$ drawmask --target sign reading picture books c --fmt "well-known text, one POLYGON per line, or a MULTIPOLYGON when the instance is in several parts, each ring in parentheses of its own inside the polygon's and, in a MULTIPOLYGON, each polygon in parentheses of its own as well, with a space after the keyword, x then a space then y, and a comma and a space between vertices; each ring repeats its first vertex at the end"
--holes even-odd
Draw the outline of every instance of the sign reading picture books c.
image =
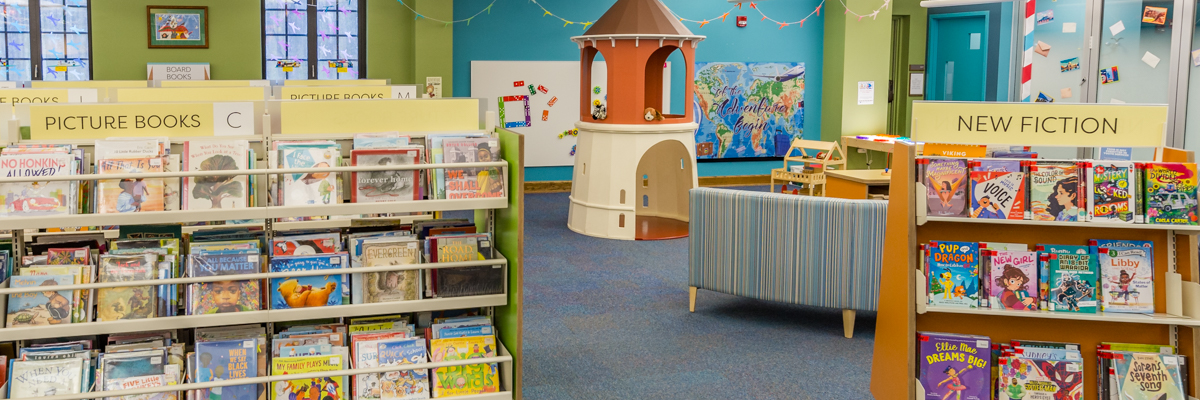
POLYGON ((77 140, 100 139, 111 137, 148 137, 152 136, 191 137, 242 135, 255 135, 255 124, 253 102, 220 102, 216 103, 110 104, 92 104, 38 105, 30 106, 30 140, 51 140, 66 139, 77 140))
POLYGON ((980 102, 937 102, 917 101, 913 106, 911 139, 923 142, 968 144, 1077 146, 1082 143, 1098 147, 1159 147, 1164 145, 1164 127, 1167 120, 1167 105, 1092 104, 1047 104, 980 102))

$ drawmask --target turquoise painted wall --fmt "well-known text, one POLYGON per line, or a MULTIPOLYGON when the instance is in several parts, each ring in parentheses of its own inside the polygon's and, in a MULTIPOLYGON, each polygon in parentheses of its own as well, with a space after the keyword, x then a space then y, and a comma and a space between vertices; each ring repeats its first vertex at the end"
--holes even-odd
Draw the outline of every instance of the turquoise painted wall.
MULTIPOLYGON (((702 28, 694 23, 687 23, 693 33, 708 36, 696 49, 697 62, 804 62, 806 66, 805 138, 819 138, 821 130, 822 62, 824 22, 822 17, 812 17, 801 27, 793 25, 782 29, 768 21, 760 21, 761 15, 744 5, 742 10, 734 8, 725 22, 718 19, 702 28), (735 22, 737 15, 747 15, 749 23, 747 28, 737 28, 735 22)), ((585 32, 581 24, 564 26, 560 20, 545 15, 537 5, 526 1, 497 2, 490 11, 474 18, 470 24, 455 24, 453 56, 454 97, 470 97, 470 64, 472 60, 545 61, 578 61, 579 49, 569 38, 585 32)), ((588 21, 598 19, 616 0, 538 0, 551 11, 571 21, 588 21)), ((698 176, 764 175, 781 166, 782 161, 716 161, 698 163, 698 176)), ((680 17, 697 20, 718 17, 735 6, 725 1, 661 0, 680 17)), ((821 0, 795 0, 759 3, 764 12, 778 20, 794 21, 806 17, 821 0)), ((572 167, 526 167, 526 181, 571 181, 572 167)), ((457 0, 453 5, 456 20, 471 17, 489 4, 491 0, 457 0)), ((682 92, 684 71, 681 58, 672 61, 672 93, 682 92)), ((679 113, 692 102, 672 98, 672 110, 679 113)))

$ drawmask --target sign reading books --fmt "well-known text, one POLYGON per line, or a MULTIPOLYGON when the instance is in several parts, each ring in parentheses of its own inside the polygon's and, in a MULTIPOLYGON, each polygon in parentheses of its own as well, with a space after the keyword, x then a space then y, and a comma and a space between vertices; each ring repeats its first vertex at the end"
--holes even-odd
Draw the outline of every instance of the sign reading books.
POLYGON ((943 143, 1076 146, 1081 143, 1101 147, 1158 147, 1164 145, 1164 127, 1167 120, 1167 105, 1089 104, 1047 104, 980 102, 934 102, 918 101, 913 104, 913 119, 912 140, 943 143))
POLYGON ((135 137, 161 136, 198 137, 206 136, 255 135, 253 102, 219 102, 211 103, 132 104, 46 105, 30 106, 30 131, 32 140, 79 139, 97 139, 116 136, 135 137))
POLYGON ((96 103, 98 98, 96 89, 69 89, 0 89, 0 103, 12 104, 25 103, 96 103))

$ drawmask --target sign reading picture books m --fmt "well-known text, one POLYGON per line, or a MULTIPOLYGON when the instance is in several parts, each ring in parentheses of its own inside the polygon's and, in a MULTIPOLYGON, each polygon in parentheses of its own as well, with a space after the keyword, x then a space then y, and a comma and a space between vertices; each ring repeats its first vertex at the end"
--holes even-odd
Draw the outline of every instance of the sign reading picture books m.
POLYGON ((1089 146, 1104 147, 1159 147, 1164 145, 1164 129, 1167 119, 1167 105, 1006 103, 1002 102, 933 102, 919 101, 914 103, 912 115, 912 140, 927 142, 968 144, 1089 146))
POLYGON ((37 105, 30 106, 30 140, 70 139, 74 140, 101 139, 108 137, 138 137, 159 136, 192 137, 241 135, 255 135, 255 130, 253 102, 219 102, 215 103, 153 103, 37 105))

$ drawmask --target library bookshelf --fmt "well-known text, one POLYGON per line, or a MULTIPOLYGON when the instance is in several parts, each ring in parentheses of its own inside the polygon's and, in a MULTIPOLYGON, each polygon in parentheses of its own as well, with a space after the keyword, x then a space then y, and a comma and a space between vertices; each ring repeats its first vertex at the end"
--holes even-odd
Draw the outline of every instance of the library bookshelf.
MULTIPOLYGON (((265 324, 326 318, 337 318, 473 308, 483 308, 495 326, 498 351, 494 357, 371 368, 348 369, 331 372, 236 379, 153 388, 103 392, 103 397, 178 391, 296 379, 339 376, 486 363, 498 364, 501 392, 457 397, 464 399, 495 400, 520 399, 521 297, 521 262, 523 250, 523 136, 494 127, 492 115, 481 112, 483 105, 476 99, 456 99, 452 101, 402 100, 309 102, 321 109, 321 113, 308 112, 303 115, 286 116, 287 104, 274 104, 277 115, 265 115, 256 135, 237 138, 250 140, 258 149, 269 149, 273 140, 324 139, 348 142, 355 133, 380 132, 378 120, 358 122, 337 117, 368 109, 421 116, 410 122, 426 128, 415 139, 426 133, 463 132, 462 118, 450 120, 445 115, 470 115, 479 117, 470 123, 476 130, 491 133, 501 144, 500 159, 475 166, 496 169, 506 178, 505 196, 492 198, 423 200, 391 203, 343 203, 320 206, 280 206, 265 204, 235 210, 146 212, 134 214, 86 214, 33 218, 0 218, 0 228, 13 243, 13 255, 18 259, 25 252, 25 243, 41 236, 96 233, 108 238, 117 237, 115 230, 64 233, 37 231, 48 228, 113 225, 182 224, 229 219, 260 220, 256 222, 234 225, 183 226, 183 232, 236 227, 261 227, 268 241, 282 231, 401 224, 434 217, 434 213, 453 211, 473 211, 478 228, 493 235, 496 258, 485 260, 448 263, 346 268, 346 274, 480 266, 503 268, 503 292, 498 294, 279 310, 266 310, 206 315, 186 315, 135 320, 78 323, 62 326, 0 327, 0 342, 20 345, 31 339, 109 334, 247 324, 265 324), (336 134, 293 134, 279 128, 291 118, 309 120, 335 117, 342 125, 336 134), (312 216, 330 217, 322 221, 279 222, 275 219, 312 216), (374 217, 368 215, 412 213, 404 216, 374 217), (433 107, 445 112, 427 112, 433 107)), ((142 173, 136 177, 178 178, 187 176, 247 175, 260 177, 259 199, 266 199, 269 178, 287 173, 329 172, 343 175, 343 182, 350 182, 350 172, 462 168, 467 164, 433 164, 285 169, 269 167, 275 163, 264 150, 257 169, 233 171, 142 173)), ((220 277, 187 277, 170 279, 62 285, 63 290, 192 283, 218 281, 220 277)), ((67 177, 2 178, 3 182, 115 179, 117 175, 75 175, 67 177)), ((319 271, 247 274, 244 278, 259 279, 326 274, 319 271)), ((26 288, 8 288, 8 281, 0 282, 0 313, 7 309, 7 295, 32 291, 26 288)), ((49 400, 73 400, 97 398, 97 392, 49 396, 49 400)), ((46 142, 19 136, 11 133, 5 142, 10 145, 46 142)), ((81 139, 55 140, 87 147, 95 141, 84 134, 81 139)), ((16 117, 7 124, 13 131, 29 129, 16 117)), ((176 146, 193 136, 171 137, 176 146)), ((226 139, 231 137, 194 137, 198 140, 226 139)), ((348 191, 342 191, 343 199, 348 199, 348 191)), ((8 390, 0 387, 0 398, 8 390)))

